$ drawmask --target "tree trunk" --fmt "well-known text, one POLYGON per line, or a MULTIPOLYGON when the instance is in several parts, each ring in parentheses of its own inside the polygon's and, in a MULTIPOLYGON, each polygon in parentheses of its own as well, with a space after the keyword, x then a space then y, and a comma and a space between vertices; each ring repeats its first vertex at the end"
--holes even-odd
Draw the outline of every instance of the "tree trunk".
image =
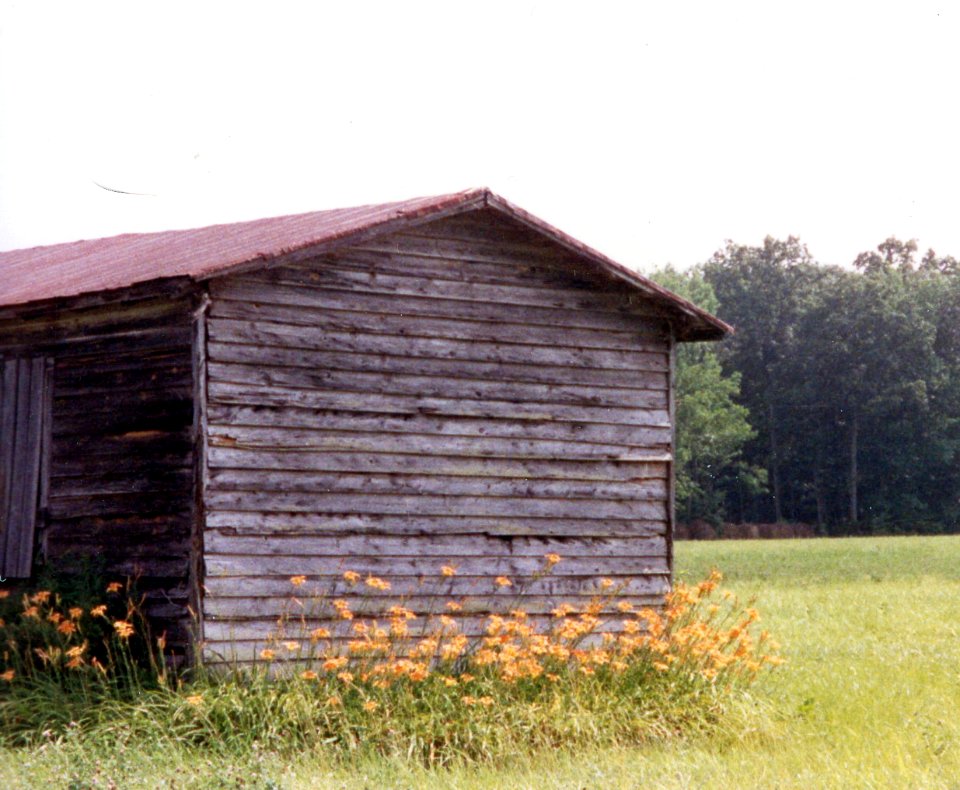
POLYGON ((738 500, 739 508, 739 523, 745 523, 745 512, 744 497, 742 477, 742 472, 738 474, 737 481, 738 500))
POLYGON ((816 446, 816 450, 814 474, 814 490, 817 512, 817 534, 820 535, 824 534, 824 527, 826 506, 823 485, 823 449, 824 439, 822 427, 818 427, 816 446))
POLYGON ((818 444, 817 460, 814 472, 814 489, 817 513, 817 534, 822 535, 824 532, 824 527, 825 505, 822 478, 821 462, 820 458, 822 450, 818 444))
POLYGON ((775 521, 779 523, 783 520, 782 515, 781 497, 780 462, 778 450, 776 416, 775 407, 772 401, 768 405, 768 410, 770 433, 770 461, 775 517, 775 521))
POLYGON ((852 411, 850 430, 849 463, 849 521, 855 524, 858 520, 858 449, 859 417, 858 412, 855 407, 852 411))

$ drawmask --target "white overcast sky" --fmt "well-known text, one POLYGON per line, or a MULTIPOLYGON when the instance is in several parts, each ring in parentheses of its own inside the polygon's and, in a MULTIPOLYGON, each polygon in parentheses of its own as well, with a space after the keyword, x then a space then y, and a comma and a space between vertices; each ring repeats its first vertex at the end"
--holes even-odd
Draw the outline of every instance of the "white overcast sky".
POLYGON ((0 250, 117 234, 186 227, 443 193, 484 185, 623 263, 645 271, 668 262, 684 267, 706 259, 728 239, 758 245, 766 235, 799 235, 821 262, 846 263, 892 234, 960 257, 960 5, 941 2, 538 2, 391 2, 217 3, 53 2, 5 0, 0 6, 0 250))

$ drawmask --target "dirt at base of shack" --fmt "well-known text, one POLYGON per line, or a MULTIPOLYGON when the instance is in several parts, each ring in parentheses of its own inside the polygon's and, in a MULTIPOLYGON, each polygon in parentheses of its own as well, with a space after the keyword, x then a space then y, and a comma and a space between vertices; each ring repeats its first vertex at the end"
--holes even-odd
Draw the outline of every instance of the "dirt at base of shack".
POLYGON ((755 539, 815 538, 815 528, 808 524, 783 522, 777 523, 724 523, 716 527, 705 520, 695 520, 689 523, 677 523, 674 530, 674 539, 679 540, 755 539))

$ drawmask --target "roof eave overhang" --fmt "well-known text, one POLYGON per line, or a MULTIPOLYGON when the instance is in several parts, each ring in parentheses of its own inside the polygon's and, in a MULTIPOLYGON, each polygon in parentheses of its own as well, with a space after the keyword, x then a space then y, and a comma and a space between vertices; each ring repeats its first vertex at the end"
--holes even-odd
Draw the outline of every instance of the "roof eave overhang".
MULTIPOLYGON (((171 279, 183 282, 202 283, 216 278, 303 260, 369 239, 408 229, 444 218, 482 209, 490 209, 528 228, 593 265, 606 275, 622 282, 652 301, 672 325, 674 336, 678 341, 719 340, 734 330, 724 322, 636 272, 595 250, 485 188, 479 188, 451 194, 415 208, 399 208, 387 217, 358 227, 348 228, 326 235, 322 238, 210 269, 200 274, 178 276, 171 279)), ((45 304, 83 302, 89 299, 101 300, 110 293, 121 294, 129 288, 149 287, 150 280, 138 280, 120 288, 98 292, 68 294, 4 306, 2 314, 30 312, 45 304)))
POLYGON ((269 266, 284 265, 306 259, 372 238, 378 237, 466 212, 481 209, 486 206, 486 190, 474 189, 451 195, 445 200, 417 210, 398 210, 394 216, 388 219, 326 237, 320 241, 307 243, 294 248, 285 249, 269 255, 262 255, 250 260, 205 273, 195 279, 199 282, 269 266))
POLYGON ((665 288, 577 240, 492 192, 487 191, 486 205, 507 215, 536 231, 551 238, 554 242, 579 255, 590 260, 612 276, 630 285, 675 315, 675 338, 682 342, 690 341, 719 340, 734 332, 733 327, 665 288))
POLYGON ((485 188, 455 193, 445 200, 418 210, 398 211, 394 217, 359 229, 347 231, 315 243, 308 243, 298 248, 281 251, 274 255, 264 256, 203 275, 197 280, 202 281, 273 265, 280 265, 305 259, 368 239, 432 222, 447 217, 485 208, 494 210, 550 239, 573 253, 590 261, 608 274, 638 290, 666 310, 674 326, 675 338, 681 342, 719 340, 734 331, 731 326, 688 301, 579 241, 485 188))

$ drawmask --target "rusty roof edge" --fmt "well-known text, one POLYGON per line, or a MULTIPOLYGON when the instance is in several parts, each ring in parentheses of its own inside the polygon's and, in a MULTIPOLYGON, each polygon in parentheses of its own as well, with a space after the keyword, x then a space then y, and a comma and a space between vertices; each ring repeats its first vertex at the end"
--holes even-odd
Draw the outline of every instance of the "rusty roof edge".
MULTIPOLYGON (((375 204, 331 211, 347 214, 343 227, 333 231, 318 229, 315 235, 291 246, 258 251, 250 250, 242 257, 238 256, 205 269, 171 276, 196 283, 261 267, 269 267, 306 258, 369 238, 379 236, 481 208, 490 208, 545 236, 566 249, 598 265, 602 270, 653 298, 682 318, 680 339, 718 339, 734 331, 732 327, 706 311, 531 214, 485 187, 431 197, 417 198, 392 204, 375 204), (364 217, 364 212, 386 209, 378 217, 364 217)), ((97 290, 115 291, 167 277, 139 277, 114 288, 59 293, 20 302, 12 302, 4 306, 25 308, 52 300, 80 298, 97 290)), ((13 252, 28 252, 81 247, 89 241, 80 241, 13 252)), ((230 223, 183 230, 185 234, 206 230, 228 229, 233 225, 250 225, 261 221, 255 220, 249 223, 230 223)), ((90 242, 148 237, 155 234, 122 234, 90 242)), ((305 215, 287 215, 267 220, 281 220, 305 215)))
POLYGON ((429 222, 484 206, 488 189, 475 188, 448 195, 435 203, 412 210, 398 209, 392 217, 355 228, 337 232, 317 241, 311 241, 270 254, 261 254, 254 258, 229 264, 220 269, 212 270, 191 278, 198 283, 219 277, 231 275, 262 266, 274 266, 292 262, 354 243, 360 239, 381 235, 405 228, 429 222))
POLYGON ((720 339, 725 335, 735 333, 735 328, 698 306, 578 240, 486 188, 485 193, 485 204, 489 207, 500 211, 537 231, 549 236, 563 246, 578 254, 588 257, 605 268, 615 276, 669 304, 696 321, 706 325, 704 339, 720 339))

